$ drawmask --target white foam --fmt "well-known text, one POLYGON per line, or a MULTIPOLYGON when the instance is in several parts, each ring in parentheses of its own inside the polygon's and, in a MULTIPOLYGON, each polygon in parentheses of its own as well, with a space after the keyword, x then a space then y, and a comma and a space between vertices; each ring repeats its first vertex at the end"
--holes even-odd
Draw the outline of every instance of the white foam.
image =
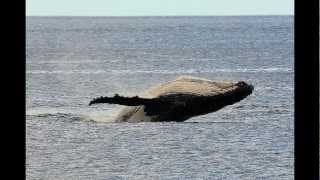
POLYGON ((101 122, 106 123, 115 122, 115 117, 116 117, 113 113, 107 112, 94 112, 92 113, 91 113, 87 115, 88 119, 89 120, 97 122, 101 122))
POLYGON ((49 115, 53 114, 51 115, 58 114, 70 114, 74 113, 73 111, 64 109, 52 108, 45 108, 37 107, 39 108, 35 108, 27 109, 26 111, 26 115, 32 116, 43 115, 49 115))
POLYGON ((115 120, 115 110, 94 111, 90 111, 90 109, 86 110, 74 110, 70 109, 42 107, 37 107, 39 108, 31 108, 26 110, 26 115, 29 116, 47 116, 66 115, 71 118, 74 117, 78 118, 80 120, 86 121, 105 122, 114 122, 115 120))

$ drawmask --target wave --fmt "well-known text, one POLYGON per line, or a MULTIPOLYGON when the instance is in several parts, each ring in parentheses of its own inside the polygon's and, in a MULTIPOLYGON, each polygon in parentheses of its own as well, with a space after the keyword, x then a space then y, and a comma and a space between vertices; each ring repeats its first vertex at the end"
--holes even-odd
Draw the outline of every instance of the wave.
POLYGON ((237 109, 237 111, 250 112, 250 113, 255 112, 255 113, 260 112, 264 112, 273 114, 277 114, 288 113, 293 112, 293 107, 288 104, 276 105, 274 105, 270 106, 266 105, 249 104, 245 106, 243 105, 235 106, 235 109, 237 109))
POLYGON ((26 116, 31 118, 31 119, 35 117, 48 118, 56 118, 73 121, 83 121, 102 122, 106 122, 104 123, 110 122, 114 122, 115 118, 115 114, 113 110, 105 111, 97 111, 81 113, 71 110, 60 109, 50 108, 34 108, 32 109, 28 109, 26 112, 26 116))
POLYGON ((102 69, 94 70, 54 70, 50 71, 44 70, 36 70, 26 71, 27 74, 139 74, 137 73, 146 74, 185 74, 206 73, 214 73, 218 72, 237 73, 256 73, 260 72, 269 73, 279 72, 288 73, 292 73, 294 69, 288 68, 240 68, 236 69, 213 69, 201 70, 197 69, 175 70, 100 70, 102 69))

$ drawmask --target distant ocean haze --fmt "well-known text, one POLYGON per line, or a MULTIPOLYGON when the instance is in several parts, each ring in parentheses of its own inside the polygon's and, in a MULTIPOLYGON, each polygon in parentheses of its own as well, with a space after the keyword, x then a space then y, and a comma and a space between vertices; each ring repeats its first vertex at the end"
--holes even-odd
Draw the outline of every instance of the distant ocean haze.
POLYGON ((27 179, 53 178, 58 179, 153 178, 199 178, 254 179, 258 178, 275 179, 293 179, 294 106, 293 99, 294 89, 293 16, 242 16, 222 17, 26 17, 27 58, 26 63, 26 142, 27 150, 26 159, 27 179), (98 96, 112 96, 116 93, 126 96, 138 95, 150 87, 173 79, 181 75, 188 75, 220 81, 245 81, 255 86, 253 94, 238 103, 213 113, 192 118, 183 123, 103 123, 112 121, 120 106, 105 104, 92 107, 87 105, 91 99, 98 96))

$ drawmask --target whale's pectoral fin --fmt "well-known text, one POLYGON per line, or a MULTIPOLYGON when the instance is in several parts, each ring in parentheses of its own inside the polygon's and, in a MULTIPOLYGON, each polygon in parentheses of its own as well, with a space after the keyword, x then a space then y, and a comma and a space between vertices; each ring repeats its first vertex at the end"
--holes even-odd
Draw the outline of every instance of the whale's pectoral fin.
POLYGON ((144 105, 150 103, 152 100, 153 99, 141 98, 137 96, 133 97, 127 97, 119 96, 118 94, 114 94, 116 95, 112 97, 101 97, 103 96, 94 99, 90 101, 89 106, 93 104, 103 103, 116 104, 130 106, 135 106, 144 105))
POLYGON ((137 96, 131 97, 127 97, 119 96, 117 93, 115 96, 111 97, 101 97, 103 96, 94 99, 90 101, 89 106, 93 104, 103 103, 116 104, 128 106, 139 106, 143 105, 145 107, 144 110, 145 111, 147 115, 155 115, 160 113, 164 113, 172 108, 172 105, 176 105, 176 103, 173 104, 173 102, 166 99, 158 98, 142 98, 137 96))

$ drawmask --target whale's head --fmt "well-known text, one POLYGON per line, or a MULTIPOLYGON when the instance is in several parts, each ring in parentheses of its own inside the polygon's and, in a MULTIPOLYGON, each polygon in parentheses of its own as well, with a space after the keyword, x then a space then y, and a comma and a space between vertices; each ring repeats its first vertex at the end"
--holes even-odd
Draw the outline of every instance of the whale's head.
POLYGON ((209 94, 206 96, 201 96, 195 97, 195 102, 191 106, 194 110, 193 109, 194 114, 199 115, 205 114, 209 113, 214 112, 228 105, 231 105, 240 101, 244 99, 252 93, 254 89, 253 85, 247 83, 243 81, 239 81, 241 82, 234 83, 228 90, 228 88, 221 92, 216 94, 209 94))
MULTIPOLYGON (((237 102, 245 98, 252 93, 254 89, 253 85, 247 83, 243 81, 240 81, 234 84, 232 89, 228 92, 228 91, 217 96, 216 98, 222 101, 221 103, 231 103, 232 104, 237 102)), ((215 103, 214 101, 213 103, 215 103)), ((226 104, 228 105, 230 104, 226 104)))
POLYGON ((254 89, 253 85, 247 83, 243 81, 235 82, 219 82, 193 77, 180 77, 175 80, 152 88, 146 91, 144 95, 140 97, 137 96, 133 97, 125 97, 117 95, 113 97, 103 97, 97 98, 90 102, 90 104, 103 103, 118 104, 127 106, 118 115, 120 121, 127 121, 131 122, 142 121, 184 121, 195 116, 207 114, 218 110, 224 107, 238 102, 245 98, 252 93, 254 89))

